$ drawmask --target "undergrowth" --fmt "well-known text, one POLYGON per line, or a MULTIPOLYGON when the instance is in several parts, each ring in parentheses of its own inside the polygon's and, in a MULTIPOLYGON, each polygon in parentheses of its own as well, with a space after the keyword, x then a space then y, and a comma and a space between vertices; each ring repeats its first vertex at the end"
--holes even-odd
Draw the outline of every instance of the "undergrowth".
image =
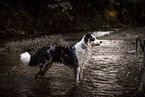
POLYGON ((66 44, 66 42, 62 39, 61 35, 52 35, 50 36, 43 36, 38 38, 32 39, 27 39, 27 40, 25 39, 21 41, 17 41, 7 42, 5 45, 6 52, 23 52, 27 51, 32 52, 36 52, 36 51, 44 46, 56 45, 59 46, 65 46, 66 44))

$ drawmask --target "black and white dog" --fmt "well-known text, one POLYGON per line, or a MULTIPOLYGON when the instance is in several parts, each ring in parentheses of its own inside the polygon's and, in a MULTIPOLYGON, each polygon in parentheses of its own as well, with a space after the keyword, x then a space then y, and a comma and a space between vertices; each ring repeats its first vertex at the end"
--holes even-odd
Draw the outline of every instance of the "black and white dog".
POLYGON ((27 52, 24 53, 20 55, 21 57, 22 62, 31 66, 37 66, 37 64, 40 68, 39 72, 36 74, 36 78, 40 78, 43 77, 47 70, 51 67, 54 62, 61 62, 65 64, 66 66, 73 67, 75 76, 75 81, 78 82, 81 78, 82 80, 84 66, 86 65, 90 58, 92 53, 92 47, 94 46, 98 46, 103 42, 98 40, 94 36, 90 34, 85 34, 87 35, 84 35, 80 42, 79 42, 72 47, 67 47, 49 46, 43 47, 34 54, 35 55, 31 57, 31 55, 27 52))

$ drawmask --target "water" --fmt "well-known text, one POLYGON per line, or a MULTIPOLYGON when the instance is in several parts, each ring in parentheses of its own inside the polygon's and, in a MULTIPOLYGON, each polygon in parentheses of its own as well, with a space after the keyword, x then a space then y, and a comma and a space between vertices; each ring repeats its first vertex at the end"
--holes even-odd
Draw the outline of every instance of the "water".
POLYGON ((93 48, 93 52, 92 57, 87 66, 85 67, 83 80, 82 80, 80 84, 75 85, 74 80, 73 70, 70 69, 62 64, 54 64, 46 74, 44 79, 35 80, 34 77, 37 72, 38 72, 39 68, 37 67, 30 67, 22 65, 19 61, 19 54, 15 53, 11 53, 11 54, 1 52, 0 55, 0 97, 28 97, 26 96, 35 97, 49 97, 53 96, 74 97, 99 97, 106 96, 113 97, 124 96, 122 97, 129 96, 133 96, 136 94, 136 90, 138 83, 138 76, 140 72, 139 71, 141 67, 141 63, 138 61, 142 58, 132 54, 128 54, 127 51, 135 49, 135 45, 132 45, 131 42, 126 41, 122 40, 101 40, 104 42, 98 47, 93 48))
POLYGON ((115 31, 96 31, 92 33, 97 37, 99 37, 103 36, 108 35, 114 32, 115 31))

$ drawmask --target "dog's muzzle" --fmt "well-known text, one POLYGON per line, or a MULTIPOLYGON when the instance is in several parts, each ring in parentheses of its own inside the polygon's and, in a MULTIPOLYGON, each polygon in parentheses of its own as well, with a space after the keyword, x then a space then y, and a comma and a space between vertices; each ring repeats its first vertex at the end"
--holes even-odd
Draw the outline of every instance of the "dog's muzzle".
POLYGON ((92 42, 92 46, 98 46, 103 42, 101 41, 96 39, 96 40, 92 42))

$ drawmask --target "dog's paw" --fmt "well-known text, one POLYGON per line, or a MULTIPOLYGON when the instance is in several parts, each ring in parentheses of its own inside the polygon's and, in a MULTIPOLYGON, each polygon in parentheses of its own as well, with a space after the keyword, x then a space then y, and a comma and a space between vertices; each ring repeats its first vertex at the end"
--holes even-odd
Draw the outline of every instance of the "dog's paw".
POLYGON ((43 79, 44 77, 45 76, 39 75, 35 75, 35 79, 43 79))
POLYGON ((82 82, 79 80, 77 80, 76 82, 76 79, 74 84, 77 85, 78 85, 82 82))

